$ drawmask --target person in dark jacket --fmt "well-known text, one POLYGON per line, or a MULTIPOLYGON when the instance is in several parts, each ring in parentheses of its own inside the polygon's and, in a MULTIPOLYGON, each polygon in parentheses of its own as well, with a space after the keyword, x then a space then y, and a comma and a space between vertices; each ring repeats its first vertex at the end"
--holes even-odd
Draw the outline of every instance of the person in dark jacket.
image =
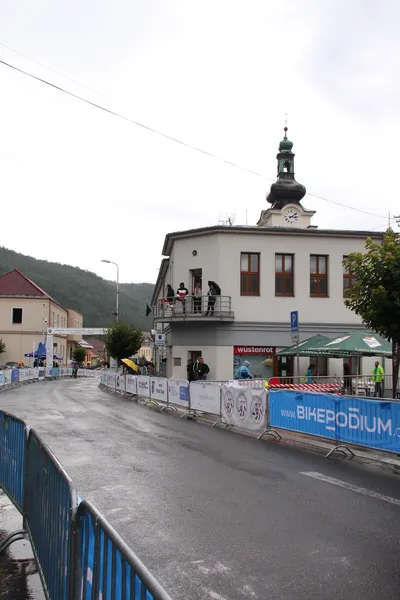
POLYGON ((179 287, 177 291, 177 294, 178 302, 179 300, 182 304, 183 313, 186 314, 186 298, 189 294, 188 290, 183 282, 181 282, 179 287))
POLYGON ((206 316, 210 315, 210 316, 214 314, 214 311, 216 300, 217 295, 219 295, 216 287, 214 283, 215 282, 208 282, 209 287, 208 296, 208 304, 207 309, 206 316))
POLYGON ((193 368, 195 379, 196 380, 206 380, 207 375, 210 371, 210 370, 208 366, 204 361, 203 357, 199 357, 197 361, 195 363, 193 368))
POLYGON ((193 381, 195 380, 194 367, 193 360, 191 359, 188 360, 187 369, 187 378, 189 382, 193 381))
POLYGON ((349 363, 344 363, 343 368, 343 389, 344 387, 343 393, 346 395, 350 395, 352 394, 352 390, 351 371, 349 363))
POLYGON ((166 298, 170 304, 173 304, 175 296, 174 290, 170 284, 168 284, 167 287, 166 298))

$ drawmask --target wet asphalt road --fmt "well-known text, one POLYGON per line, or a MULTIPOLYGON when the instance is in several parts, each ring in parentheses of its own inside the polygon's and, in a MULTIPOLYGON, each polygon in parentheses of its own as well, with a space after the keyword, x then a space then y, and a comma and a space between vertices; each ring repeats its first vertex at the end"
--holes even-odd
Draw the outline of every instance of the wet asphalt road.
POLYGON ((0 407, 28 420, 44 438, 75 480, 80 495, 93 501, 164 586, 174 600, 241 600, 245 599, 314 600, 336 599, 363 600, 400 599, 400 482, 398 476, 352 462, 325 460, 322 455, 291 446, 263 442, 198 423, 183 421, 171 415, 157 413, 127 400, 109 395, 97 388, 97 381, 69 380, 35 384, 0 394, 0 407), (362 493, 307 476, 305 472, 315 472, 368 491, 362 493), (369 491, 388 496, 392 501, 366 495, 369 491))

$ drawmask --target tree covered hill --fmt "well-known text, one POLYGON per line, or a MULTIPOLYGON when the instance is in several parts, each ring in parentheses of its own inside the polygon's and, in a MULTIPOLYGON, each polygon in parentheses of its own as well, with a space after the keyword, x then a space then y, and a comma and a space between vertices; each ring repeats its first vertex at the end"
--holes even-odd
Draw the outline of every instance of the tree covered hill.
MULTIPOLYGON (((74 309, 82 313, 84 317, 84 327, 108 326, 113 320, 116 300, 116 283, 105 280, 91 272, 67 265, 40 260, 0 247, 0 275, 15 268, 20 271, 66 308, 74 309)), ((120 285, 119 318, 145 330, 151 329, 152 323, 152 316, 146 318, 146 303, 150 303, 154 285, 149 283, 129 283, 120 285)))

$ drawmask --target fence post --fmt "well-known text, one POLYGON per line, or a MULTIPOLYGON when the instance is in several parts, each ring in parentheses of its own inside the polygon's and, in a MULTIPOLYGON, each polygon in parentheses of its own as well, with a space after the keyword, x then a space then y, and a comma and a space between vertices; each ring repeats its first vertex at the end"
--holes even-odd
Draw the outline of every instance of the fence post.
POLYGON ((222 412, 223 392, 223 386, 220 386, 220 412, 219 417, 214 423, 212 427, 217 427, 220 425, 225 425, 226 430, 227 429, 231 429, 232 425, 229 424, 225 421, 224 420, 222 416, 222 412))
POLYGON ((188 391, 188 408, 186 412, 181 416, 181 419, 197 420, 199 416, 195 409, 192 409, 191 404, 191 383, 193 383, 194 382, 189 382, 188 391))
POLYGON ((266 428, 257 438, 258 440, 262 439, 265 435, 271 435, 274 439, 278 441, 278 442, 282 440, 282 436, 273 428, 271 428, 270 421, 270 406, 269 402, 270 392, 269 388, 267 389, 266 390, 266 428))
POLYGON ((167 400, 166 404, 161 407, 160 412, 171 410, 171 411, 176 412, 177 410, 177 408, 170 403, 169 394, 169 380, 170 379, 166 378, 167 384, 167 400))

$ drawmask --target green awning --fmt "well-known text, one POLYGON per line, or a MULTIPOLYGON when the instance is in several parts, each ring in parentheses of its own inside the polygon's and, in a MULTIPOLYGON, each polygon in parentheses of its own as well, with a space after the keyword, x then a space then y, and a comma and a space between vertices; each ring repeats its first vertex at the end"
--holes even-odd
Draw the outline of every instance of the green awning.
POLYGON ((315 356, 319 355, 318 349, 323 346, 328 342, 331 341, 328 337, 321 335, 316 335, 301 342, 297 345, 289 347, 277 352, 277 356, 292 356, 296 355, 303 356, 315 356))
POLYGON ((392 346, 390 342, 377 334, 357 331, 355 332, 350 332, 339 337, 333 339, 318 348, 318 355, 329 356, 333 357, 336 356, 340 357, 356 355, 371 356, 392 356, 392 346))

